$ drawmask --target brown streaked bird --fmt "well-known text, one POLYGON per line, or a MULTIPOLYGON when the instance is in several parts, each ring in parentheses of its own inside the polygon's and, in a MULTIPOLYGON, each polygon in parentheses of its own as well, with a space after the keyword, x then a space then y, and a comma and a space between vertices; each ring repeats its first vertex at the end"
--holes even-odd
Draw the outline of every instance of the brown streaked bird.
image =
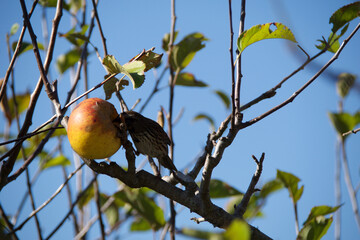
POLYGON ((127 111, 120 114, 120 118, 125 122, 127 129, 133 141, 138 152, 142 154, 157 158, 160 164, 172 171, 177 171, 177 169, 168 155, 168 146, 171 142, 168 136, 161 126, 156 122, 134 111, 127 111))

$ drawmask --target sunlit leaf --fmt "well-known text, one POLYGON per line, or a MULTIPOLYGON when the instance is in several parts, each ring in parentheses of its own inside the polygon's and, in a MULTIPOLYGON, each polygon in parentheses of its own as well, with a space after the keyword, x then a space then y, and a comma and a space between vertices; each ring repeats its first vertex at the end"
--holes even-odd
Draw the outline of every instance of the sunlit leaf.
MULTIPOLYGON (((138 55, 136 56, 128 62, 132 62, 135 59, 142 62, 146 65, 145 69, 142 71, 146 72, 152 68, 155 68, 159 66, 161 62, 161 57, 162 59, 163 54, 158 54, 152 51, 152 50, 148 50, 143 53, 139 53, 142 55, 140 56, 138 55)), ((125 65, 124 66, 125 68, 125 65)))
POLYGON ((258 25, 254 26, 247 30, 242 33, 239 37, 237 41, 238 51, 239 49, 240 53, 247 47, 256 42, 267 39, 284 39, 292 41, 296 43, 297 42, 293 34, 289 28, 284 25, 280 23, 265 23, 267 24, 258 25))
MULTIPOLYGON (((47 7, 56 7, 57 5, 57 0, 40 0, 39 2, 42 6, 47 7)), ((68 11, 70 10, 70 5, 63 1, 63 9, 64 9, 68 11)))
POLYGON ((71 50, 66 53, 59 56, 56 62, 56 66, 59 72, 62 74, 67 70, 75 65, 79 60, 81 56, 80 50, 74 49, 72 50, 71 50))
POLYGON ((45 162, 40 161, 40 165, 42 170, 52 167, 63 166, 67 166, 71 165, 71 163, 69 159, 64 156, 64 155, 61 154, 57 156, 53 158, 52 158, 45 162))
POLYGON ((182 234, 193 239, 197 239, 212 240, 223 240, 223 234, 219 233, 216 233, 209 231, 200 230, 187 228, 183 228, 182 230, 181 228, 181 234, 182 234))
POLYGON ((227 240, 240 240, 238 239, 245 240, 250 240, 251 233, 248 224, 244 221, 236 219, 232 221, 232 222, 225 232, 224 235, 224 239, 227 240))
POLYGON ((220 90, 217 90, 213 92, 222 100, 222 101, 226 107, 228 110, 230 106, 230 99, 226 93, 220 90))
MULTIPOLYGON (((353 115, 352 115, 349 113, 328 113, 331 122, 339 135, 342 136, 342 134, 351 130, 354 129, 355 126, 360 123, 360 112, 358 112, 353 115)), ((347 136, 344 136, 345 140, 347 136)))
POLYGON ((165 225, 165 221, 164 214, 162 210, 151 198, 147 197, 145 193, 140 189, 133 189, 125 187, 122 190, 116 193, 116 197, 129 204, 133 208, 135 209, 138 214, 139 214, 150 224, 151 228, 157 230, 165 225))
POLYGON ((303 224, 304 225, 308 224, 311 221, 320 216, 324 216, 329 214, 332 213, 336 212, 341 206, 332 207, 324 205, 322 206, 316 206, 312 208, 310 213, 307 219, 303 224))
POLYGON ((213 131, 215 128, 215 123, 213 119, 209 116, 206 114, 200 114, 196 115, 193 119, 193 121, 204 120, 204 119, 208 121, 209 122, 212 129, 213 131))
POLYGON ((279 179, 284 185, 288 190, 291 198, 292 198, 295 203, 299 200, 302 195, 303 191, 303 185, 299 190, 298 186, 298 182, 301 180, 299 178, 290 173, 285 172, 278 170, 277 171, 277 179, 279 179))
POLYGON ((184 72, 185 73, 180 73, 177 78, 175 84, 181 86, 198 87, 205 87, 209 86, 205 83, 196 79, 194 75, 190 73, 184 72))
POLYGON ((195 55, 198 51, 205 47, 205 46, 204 42, 208 40, 209 39, 205 38, 203 34, 199 33, 194 33, 188 35, 182 40, 177 44, 173 46, 173 49, 171 55, 171 65, 172 63, 174 69, 176 70, 180 70, 184 68, 191 62, 195 55))
MULTIPOLYGON (((168 51, 168 47, 170 40, 170 34, 168 33, 166 34, 165 34, 162 40, 162 47, 164 51, 168 51)), ((174 34, 174 43, 178 34, 178 32, 177 30, 174 34)))
POLYGON ((14 23, 11 28, 10 31, 10 36, 14 36, 13 35, 17 33, 15 32, 17 32, 19 28, 19 24, 18 23, 14 23))
POLYGON ((130 230, 131 231, 146 231, 151 230, 151 227, 148 221, 147 222, 144 218, 138 217, 139 218, 135 218, 135 220, 131 223, 130 230))
POLYGON ((329 21, 329 23, 333 23, 332 32, 335 33, 342 27, 349 22, 356 18, 360 16, 360 2, 358 1, 345 6, 341 8, 334 12, 329 21))
POLYGON ((213 178, 210 182, 210 197, 213 198, 224 198, 236 195, 241 195, 242 193, 238 191, 238 190, 224 182, 220 180, 214 179, 213 178))
POLYGON ((333 217, 328 218, 322 217, 324 216, 319 216, 311 221, 302 228, 299 233, 298 240, 320 240, 327 232, 333 221, 333 217))
POLYGON ((114 74, 123 73, 125 71, 124 69, 115 58, 113 55, 109 55, 105 56, 102 63, 110 74, 114 74))
POLYGON ((145 69, 146 66, 144 62, 136 60, 137 61, 132 61, 127 63, 123 65, 123 67, 127 72, 132 73, 143 73, 145 69))
POLYGON ((338 50, 340 46, 339 39, 340 36, 337 35, 333 33, 331 33, 327 41, 321 40, 316 40, 320 42, 320 44, 315 46, 319 49, 322 50, 328 47, 327 51, 334 53, 338 50))
POLYGON ((336 84, 337 88, 337 93, 338 93, 340 97, 345 98, 348 94, 349 91, 353 86, 355 82, 356 78, 356 76, 352 74, 348 73, 341 73, 340 75, 339 73, 338 79, 336 84))
MULTIPOLYGON (((259 198, 257 194, 253 194, 250 199, 246 210, 243 216, 244 219, 248 221, 249 220, 256 218, 262 217, 263 213, 261 212, 261 208, 263 204, 263 199, 259 198)), ((235 209, 234 207, 241 203, 243 196, 244 195, 237 195, 233 197, 232 197, 226 205, 226 211, 232 214, 234 213, 235 209)))
MULTIPOLYGON (((33 49, 33 45, 31 43, 27 42, 25 42, 23 41, 20 48, 18 55, 19 55, 33 49)), ((37 45, 38 45, 38 49, 40 50, 44 50, 44 48, 43 44, 42 44, 38 42, 37 45)), ((16 41, 12 43, 12 48, 13 52, 15 50, 17 45, 17 41, 16 41)))

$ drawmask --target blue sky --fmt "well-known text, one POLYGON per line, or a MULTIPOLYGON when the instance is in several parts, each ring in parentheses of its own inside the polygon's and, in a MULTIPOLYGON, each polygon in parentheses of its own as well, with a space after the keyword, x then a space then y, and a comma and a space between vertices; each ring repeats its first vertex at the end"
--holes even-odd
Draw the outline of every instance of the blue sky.
MULTIPOLYGON (((329 73, 349 72, 360 76, 360 40, 358 32, 331 67, 292 103, 256 124, 239 132, 232 146, 226 150, 222 161, 214 172, 214 178, 220 179, 244 192, 256 167, 250 155, 260 156, 262 152, 267 153, 260 184, 274 178, 278 169, 292 173, 300 178, 305 190, 298 204, 300 223, 304 222, 311 208, 320 205, 334 206, 334 175, 336 135, 327 116, 328 111, 336 111, 338 101, 334 81, 329 73)), ((179 169, 191 162, 202 149, 210 126, 204 122, 192 122, 193 117, 199 113, 206 113, 213 117, 217 126, 230 113, 212 92, 219 89, 230 95, 231 86, 229 68, 229 30, 227 1, 177 1, 176 7, 178 40, 192 32, 201 32, 209 39, 205 48, 198 52, 186 70, 211 86, 207 88, 193 88, 177 87, 175 94, 175 116, 184 108, 184 114, 174 129, 175 145, 175 163, 179 169)), ((122 64, 126 62, 142 50, 156 47, 155 51, 161 53, 161 39, 170 29, 170 1, 101 1, 98 9, 109 52, 122 64)), ((332 27, 329 23, 329 18, 334 11, 351 1, 320 0, 310 1, 259 0, 247 1, 245 27, 271 22, 281 22, 292 30, 299 44, 311 56, 318 52, 315 46, 317 40, 328 36, 332 27)), ((241 104, 246 103, 275 85, 303 62, 304 56, 296 45, 285 40, 266 40, 253 45, 246 49, 242 56, 243 70, 243 83, 241 91, 241 104)), ((282 190, 269 198, 264 210, 265 216, 250 223, 275 239, 295 239, 294 216, 291 201, 286 190, 282 190)), ((316 60, 317 64, 302 71, 283 86, 274 98, 265 101, 244 112, 244 120, 250 120, 285 100, 308 80, 332 55, 328 52, 316 60)), ((0 9, 0 75, 4 77, 8 64, 5 36, 14 22, 23 23, 19 1, 5 0, 0 9)), ((20 92, 33 89, 39 76, 33 53, 28 52, 20 57, 15 66, 16 89, 20 92)), ((53 169, 42 175, 35 190, 38 205, 47 199, 63 181, 60 169, 53 169)), ((342 239, 349 239, 359 235, 344 182, 342 181, 343 204, 342 211, 342 239)), ((68 204, 64 193, 40 213, 40 220, 50 222, 43 231, 48 234, 63 215, 68 204)), ((24 173, 18 180, 6 186, 0 194, 0 203, 12 214, 19 202, 19 191, 25 191, 24 173)), ((353 181, 356 185, 359 181, 360 137, 354 134, 347 141, 347 147, 353 181)), ((134 91, 130 87, 121 92, 130 107, 139 98, 146 99, 153 86, 153 73, 148 72, 143 87, 134 91)), ((35 128, 51 117, 51 103, 43 92, 31 129, 35 128)), ((154 120, 160 105, 168 108, 168 90, 163 90, 153 98, 151 105, 143 113, 154 120)), ((106 73, 94 54, 89 65, 90 86, 95 86, 106 73)), ((53 67, 50 74, 52 79, 59 79, 60 102, 64 103, 69 86, 70 73, 62 75, 53 67)), ((213 230, 212 225, 204 223, 197 225, 188 219, 195 216, 185 208, 179 217, 178 226, 213 230)), ((355 112, 359 110, 359 92, 353 91, 345 101, 345 111, 355 112)), ((116 182, 102 175, 100 189, 109 194, 116 190, 116 182)), ((41 8, 38 7, 32 20, 39 41, 43 42, 41 34, 41 8)), ((63 39, 58 38, 53 61, 62 53, 70 49, 70 45, 63 39)), ((233 1, 233 20, 235 36, 238 31, 240 1, 233 1)), ((72 238, 72 227, 68 222, 63 230, 54 235, 54 239, 72 238)), ((36 237, 33 221, 19 233, 20 237, 36 237)), ((64 20, 60 25, 59 32, 67 32, 71 25, 68 14, 64 12, 64 20)), ((103 57, 103 52, 98 32, 96 27, 91 42, 98 47, 103 57)), ((105 98, 102 88, 90 93, 90 97, 105 98)), ((121 149, 112 160, 125 164, 123 153, 121 149)), ((125 226, 118 231, 123 238, 132 238, 125 226)), ((71 149, 65 139, 66 157, 73 159, 71 149)), ((99 236, 97 224, 92 229, 91 239, 99 236)), ((152 234, 136 234, 137 239, 148 239, 152 234)), ((333 226, 324 239, 334 239, 333 226)), ((358 18, 350 24, 346 37, 358 22, 358 18)), ((4 129, 5 119, 0 117, 0 131, 4 129)), ((29 172, 34 173, 38 165, 34 161, 29 172)), ((22 217, 26 217, 30 212, 30 208, 26 207, 22 217)), ((49 20, 53 18, 54 10, 46 13, 49 20)), ((110 101, 121 111, 114 96, 110 101)), ((78 95, 84 91, 83 84, 79 84, 78 95)), ((215 201, 223 207, 227 201, 215 201)), ((167 76, 160 85, 166 86, 167 76)), ((15 123, 11 131, 15 133, 15 123)), ((139 156, 138 165, 143 158, 139 156)), ((27 33, 25 39, 30 41, 27 33)))

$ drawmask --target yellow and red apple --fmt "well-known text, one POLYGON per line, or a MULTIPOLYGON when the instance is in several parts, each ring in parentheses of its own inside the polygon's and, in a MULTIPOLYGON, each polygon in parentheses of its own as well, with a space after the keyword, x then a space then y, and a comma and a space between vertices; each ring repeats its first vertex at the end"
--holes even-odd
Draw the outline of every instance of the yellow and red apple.
POLYGON ((112 121, 119 116, 114 106, 110 103, 104 100, 97 98, 91 98, 81 102, 72 112, 69 116, 67 133, 70 144, 74 151, 83 158, 92 159, 100 159, 109 157, 116 153, 121 146, 121 142, 118 136, 118 130, 112 121))

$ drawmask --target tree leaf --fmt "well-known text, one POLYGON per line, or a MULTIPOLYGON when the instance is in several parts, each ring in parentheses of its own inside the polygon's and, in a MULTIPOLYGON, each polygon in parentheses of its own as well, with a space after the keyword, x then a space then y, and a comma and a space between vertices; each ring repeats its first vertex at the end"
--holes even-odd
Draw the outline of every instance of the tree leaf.
POLYGON ((211 232, 209 231, 200 230, 196 229, 184 228, 182 229, 181 230, 181 234, 182 234, 189 237, 193 239, 197 239, 212 240, 224 240, 223 235, 224 234, 211 232))
MULTIPOLYGON (((56 7, 57 5, 57 0, 40 0, 39 2, 42 6, 47 7, 56 7)), ((64 9, 68 11, 70 10, 70 5, 68 3, 64 2, 63 3, 63 9, 64 9)))
POLYGON ((53 167, 62 166, 67 166, 71 165, 71 163, 69 159, 64 156, 64 155, 61 154, 57 156, 53 158, 52 158, 45 162, 44 161, 40 161, 40 166, 42 170, 53 167))
POLYGON ((19 24, 18 23, 14 23, 11 27, 10 32, 10 36, 13 36, 17 32, 19 28, 19 24))
POLYGON ((148 221, 147 222, 144 218, 138 217, 136 218, 135 218, 133 222, 132 222, 130 227, 130 231, 146 231, 151 230, 151 227, 148 221))
POLYGON ((200 114, 196 115, 193 119, 193 121, 196 121, 205 119, 209 122, 212 129, 213 130, 215 129, 215 125, 214 121, 211 117, 206 114, 200 114))
POLYGON ((124 70, 130 73, 143 73, 146 67, 145 63, 141 61, 137 60, 136 61, 132 61, 127 63, 123 65, 124 70))
POLYGON ((178 71, 184 69, 191 61, 195 55, 198 51, 205 47, 204 41, 207 41, 208 39, 204 37, 204 35, 200 33, 193 33, 188 35, 182 40, 177 44, 173 46, 173 49, 171 55, 171 63, 174 69, 178 71))
POLYGON ((358 1, 345 6, 341 8, 334 12, 329 21, 329 23, 333 23, 332 32, 335 33, 343 26, 359 16, 360 16, 360 2, 358 1))
POLYGON ((150 225, 152 229, 157 230, 165 225, 165 220, 163 212, 161 208, 157 206, 157 205, 153 200, 146 196, 142 189, 132 189, 125 186, 122 190, 116 193, 116 197, 129 204, 133 208, 135 209, 137 213, 141 215, 150 225))
POLYGON ((338 79, 336 84, 337 88, 337 92, 341 98, 345 98, 348 94, 349 91, 353 86, 355 82, 356 78, 356 76, 352 74, 348 73, 342 73, 338 75, 338 79))
POLYGON ((244 193, 242 193, 233 187, 224 182, 220 180, 215 179, 211 179, 210 184, 210 197, 213 198, 224 198, 237 195, 241 195, 244 193))
POLYGON ((89 39, 85 34, 88 29, 89 26, 88 25, 84 25, 81 30, 82 31, 75 32, 75 27, 69 30, 67 33, 63 34, 60 33, 59 36, 61 37, 65 37, 68 41, 76 46, 80 47, 81 46, 86 42, 89 42, 89 39))
POLYGON ((284 184, 280 180, 276 178, 276 179, 271 180, 265 183, 262 188, 260 192, 260 196, 261 198, 265 198, 270 195, 270 194, 275 192, 283 188, 284 186, 284 184))
POLYGON ((60 55, 57 60, 56 62, 56 66, 61 75, 62 74, 67 70, 75 65, 79 60, 81 56, 81 52, 77 49, 73 49, 64 54, 60 55))
POLYGON ((139 55, 136 56, 128 62, 132 62, 135 59, 142 62, 146 65, 145 69, 142 71, 146 72, 151 69, 154 68, 158 67, 160 65, 163 54, 158 54, 153 52, 152 49, 145 51, 145 53, 139 53, 141 54, 140 58, 139 55))
MULTIPOLYGON (((335 129, 340 136, 342 136, 342 134, 351 130, 358 124, 360 123, 360 112, 358 112, 353 115, 352 115, 349 113, 328 113, 330 119, 335 129)), ((344 138, 345 140, 347 136, 344 136, 344 138)))
POLYGON ((298 183, 300 180, 299 178, 290 173, 285 172, 278 170, 277 171, 277 179, 279 179, 284 185, 288 190, 291 198, 293 199, 294 203, 296 203, 300 198, 303 192, 303 185, 299 190, 298 187, 298 183))
POLYGON ((312 208, 310 213, 307 219, 303 224, 304 225, 308 224, 315 219, 320 216, 324 216, 329 214, 332 213, 336 212, 341 206, 329 207, 331 206, 322 205, 324 206, 316 206, 312 208))
POLYGON ((213 92, 216 94, 219 98, 220 96, 220 98, 228 110, 230 107, 230 99, 226 93, 220 90, 217 90, 213 92))
MULTIPOLYGON (((165 34, 162 40, 162 47, 164 51, 168 51, 168 47, 170 40, 170 34, 168 33, 166 34, 165 34)), ((178 34, 178 31, 175 31, 174 36, 174 43, 176 39, 178 34)))
POLYGON ((250 230, 250 229, 247 223, 244 221, 237 219, 236 219, 232 221, 232 222, 225 232, 224 235, 224 239, 227 240, 240 240, 238 239, 245 240, 250 240, 250 235, 251 237, 250 230))
POLYGON ((275 23, 268 23, 254 26, 247 30, 242 33, 239 37, 237 41, 238 51, 239 49, 240 53, 247 47, 256 42, 267 39, 284 39, 292 41, 296 43, 297 42, 293 34, 289 28, 284 25, 283 24, 274 22, 275 23), (274 30, 270 29, 273 25, 276 29, 274 30))
MULTIPOLYGON (((110 204, 110 205, 105 211, 105 213, 108 223, 111 227, 115 226, 119 219, 119 207, 116 203, 115 201, 110 204)), ((99 197, 101 208, 107 201, 111 197, 103 193, 100 193, 99 197)))
POLYGON ((190 73, 184 72, 185 73, 180 73, 177 78, 176 81, 175 85, 181 86, 198 87, 205 87, 209 86, 205 83, 196 79, 194 75, 190 73))
MULTIPOLYGON (((18 55, 19 55, 33 49, 33 45, 31 43, 27 42, 25 42, 23 41, 20 48, 18 55)), ((17 41, 16 41, 12 43, 12 50, 15 51, 17 45, 17 41)), ((42 44, 38 42, 37 45, 38 45, 38 49, 40 50, 44 50, 44 48, 43 44, 42 44)))
POLYGON ((108 55, 106 56, 105 56, 102 63, 107 70, 110 74, 114 74, 123 73, 125 71, 124 69, 115 58, 113 55, 108 55))
MULTIPOLYGON (((29 105, 30 101, 30 95, 29 93, 26 93, 22 94, 16 95, 15 99, 17 104, 17 110, 19 115, 27 109, 29 105)), ((15 104, 13 98, 9 98, 11 99, 8 99, 8 105, 11 119, 14 119, 15 117, 15 104)))
MULTIPOLYGON (((261 208, 263 205, 263 200, 257 196, 259 195, 255 193, 256 194, 252 195, 250 199, 246 210, 243 216, 244 219, 248 221, 256 217, 262 217, 263 213, 261 212, 261 208)), ((226 211, 230 213, 231 214, 233 214, 235 209, 234 206, 240 204, 243 198, 243 195, 237 195, 233 197, 232 197, 226 205, 226 211)))
POLYGON ((319 216, 311 221, 300 230, 299 235, 297 239, 302 240, 320 240, 327 232, 333 221, 333 217, 328 218, 322 217, 324 216, 319 216))
POLYGON ((94 198, 94 188, 92 184, 90 187, 86 189, 86 190, 81 197, 78 202, 78 207, 81 209, 88 204, 91 200, 92 199, 94 198))

